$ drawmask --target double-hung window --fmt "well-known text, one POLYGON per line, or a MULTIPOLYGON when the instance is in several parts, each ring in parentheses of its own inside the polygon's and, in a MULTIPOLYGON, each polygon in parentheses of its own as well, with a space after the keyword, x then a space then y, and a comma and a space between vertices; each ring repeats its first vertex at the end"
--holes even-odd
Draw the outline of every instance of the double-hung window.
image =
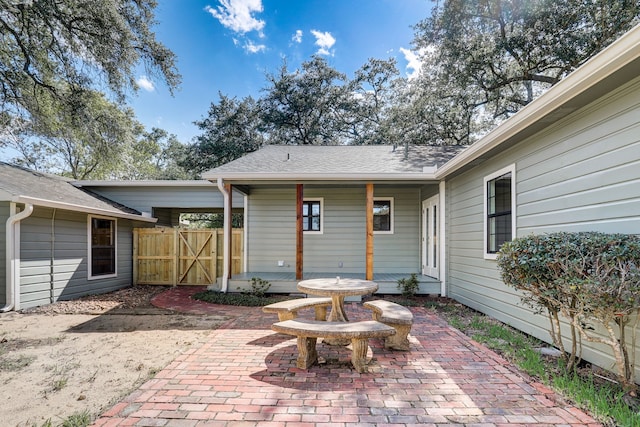
POLYGON ((494 259, 503 243, 512 240, 515 232, 515 166, 512 165, 484 178, 485 222, 485 258, 494 259))
POLYGON ((303 223, 303 231, 307 234, 323 234, 323 201, 322 197, 317 199, 305 199, 303 202, 302 211, 303 223))
POLYGON ((394 198, 383 198, 379 197, 374 199, 373 206, 373 230, 375 234, 393 234, 394 230, 393 226, 394 224, 394 198))
POLYGON ((89 216, 89 278, 102 278, 106 276, 116 276, 116 233, 117 223, 115 219, 93 216, 89 216))

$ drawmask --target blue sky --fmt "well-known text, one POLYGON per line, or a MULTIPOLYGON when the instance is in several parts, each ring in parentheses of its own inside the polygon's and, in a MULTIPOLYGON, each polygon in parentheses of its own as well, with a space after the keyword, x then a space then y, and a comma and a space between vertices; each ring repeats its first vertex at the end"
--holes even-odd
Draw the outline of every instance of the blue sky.
POLYGON ((276 73, 286 58, 289 70, 293 70, 316 54, 323 55, 331 66, 352 78, 354 72, 370 58, 386 59, 394 56, 403 75, 413 73, 414 60, 410 51, 414 33, 412 26, 430 14, 433 4, 427 0, 159 0, 156 12, 157 25, 155 29, 157 38, 177 55, 178 67, 183 79, 180 89, 172 98, 163 82, 141 72, 138 81, 141 88, 129 101, 139 121, 149 130, 155 126, 177 135, 181 142, 187 143, 200 132, 193 122, 206 116, 211 102, 217 102, 219 92, 231 97, 261 96, 261 89, 266 86, 265 73, 276 73))

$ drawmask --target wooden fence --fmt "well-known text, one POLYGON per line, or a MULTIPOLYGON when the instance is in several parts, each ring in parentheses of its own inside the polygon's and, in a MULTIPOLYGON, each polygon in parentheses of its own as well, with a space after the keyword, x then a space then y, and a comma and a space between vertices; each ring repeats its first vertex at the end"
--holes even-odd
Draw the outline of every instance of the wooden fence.
MULTIPOLYGON (((215 283, 217 277, 223 276, 223 229, 140 228, 135 228, 133 235, 133 264, 134 272, 133 276, 134 284, 175 285, 207 285, 215 283)), ((232 275, 242 272, 243 258, 243 229, 233 229, 232 234, 232 275)))

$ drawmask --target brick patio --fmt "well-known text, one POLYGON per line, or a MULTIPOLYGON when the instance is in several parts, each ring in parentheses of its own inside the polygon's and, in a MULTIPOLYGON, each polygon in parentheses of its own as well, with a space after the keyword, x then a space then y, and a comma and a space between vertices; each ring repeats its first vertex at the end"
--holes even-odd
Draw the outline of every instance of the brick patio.
MULTIPOLYGON (((278 316, 263 314, 259 308, 220 306, 193 301, 188 297, 199 288, 177 287, 156 297, 154 305, 186 312, 228 314, 232 319, 211 334, 208 343, 184 353, 136 391, 107 411, 95 422, 94 426, 274 426, 296 427, 339 426, 505 426, 600 426, 592 417, 565 403, 549 389, 528 379, 501 357, 452 328, 439 317, 423 308, 412 308, 415 320, 411 335, 411 352, 386 351, 379 340, 370 340, 372 355, 368 373, 358 374, 350 365, 349 349, 318 344, 318 352, 325 362, 306 371, 295 368, 297 352, 295 337, 273 333, 269 328, 278 316)), ((345 305, 351 320, 370 319, 370 312, 356 302, 345 305)))

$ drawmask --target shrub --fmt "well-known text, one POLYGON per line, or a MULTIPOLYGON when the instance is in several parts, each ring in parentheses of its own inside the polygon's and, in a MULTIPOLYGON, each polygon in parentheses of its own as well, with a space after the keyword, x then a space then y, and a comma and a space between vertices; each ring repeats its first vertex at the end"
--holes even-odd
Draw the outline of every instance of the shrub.
POLYGON ((251 280, 251 289, 243 292, 253 296, 260 297, 264 297, 268 291, 271 285, 271 283, 258 277, 252 277, 251 280))
POLYGON ((397 287, 401 290, 403 296, 409 298, 415 296, 419 288, 419 282, 415 273, 412 273, 410 277, 408 278, 399 279, 397 287))
POLYGON ((625 328, 629 323, 631 315, 636 314, 636 320, 640 305, 640 238, 632 235, 582 232, 578 233, 557 233, 519 238, 503 245, 497 258, 503 280, 506 284, 524 292, 522 301, 540 311, 547 311, 551 325, 551 334, 554 344, 564 352, 560 328, 559 313, 569 320, 572 342, 572 348, 568 359, 570 368, 574 367, 579 347, 578 336, 589 341, 611 346, 615 358, 618 377, 626 387, 633 388, 631 359, 625 342, 625 328), (596 334, 592 325, 595 321, 605 330, 603 335, 596 334))

